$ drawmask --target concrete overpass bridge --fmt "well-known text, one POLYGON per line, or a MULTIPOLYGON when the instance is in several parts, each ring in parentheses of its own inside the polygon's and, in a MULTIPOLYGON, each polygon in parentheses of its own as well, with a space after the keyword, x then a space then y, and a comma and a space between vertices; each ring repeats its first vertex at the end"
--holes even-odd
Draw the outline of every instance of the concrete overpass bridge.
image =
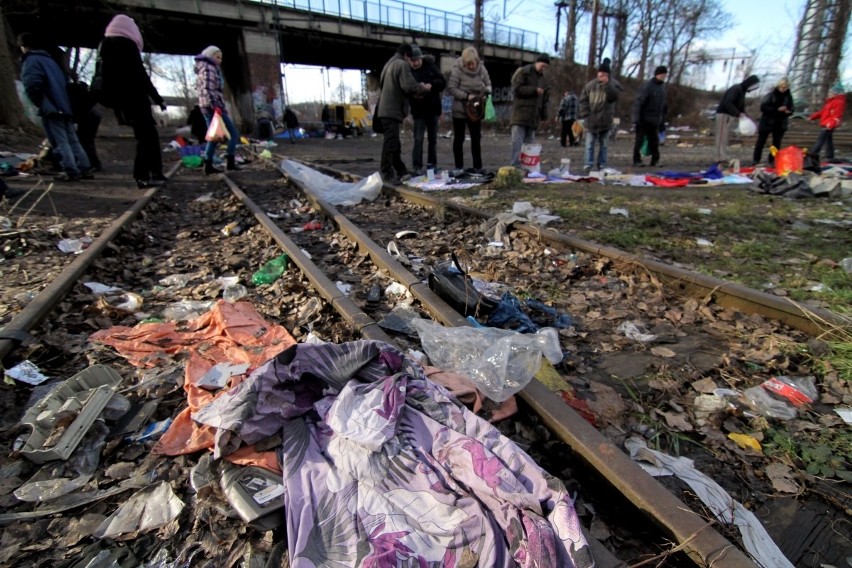
MULTIPOLYGON (((141 28, 147 52, 194 56, 209 44, 217 44, 224 52, 223 70, 230 93, 244 129, 252 129, 256 110, 271 106, 280 112, 281 90, 280 62, 364 70, 369 71, 368 80, 377 81, 378 73, 401 41, 417 42, 425 52, 436 55, 443 70, 448 71, 463 48, 473 44, 473 18, 393 0, 77 0, 4 0, 3 12, 14 34, 30 30, 44 33, 59 45, 96 48, 107 24, 116 13, 126 13, 135 19, 141 28)), ((494 104, 508 103, 510 76, 518 65, 533 61, 538 47, 539 35, 517 28, 486 22, 484 26, 485 47, 482 54, 495 87, 494 104)))

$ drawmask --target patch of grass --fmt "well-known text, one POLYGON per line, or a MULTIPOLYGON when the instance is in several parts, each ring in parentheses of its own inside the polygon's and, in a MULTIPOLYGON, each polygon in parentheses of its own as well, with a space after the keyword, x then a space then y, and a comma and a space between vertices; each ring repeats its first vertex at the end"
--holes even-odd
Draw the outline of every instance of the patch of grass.
POLYGON ((793 433, 786 429, 769 428, 762 445, 765 455, 780 458, 806 471, 810 474, 831 479, 836 477, 852 483, 852 468, 847 458, 852 454, 852 434, 844 429, 822 429, 812 433, 799 432, 793 433))

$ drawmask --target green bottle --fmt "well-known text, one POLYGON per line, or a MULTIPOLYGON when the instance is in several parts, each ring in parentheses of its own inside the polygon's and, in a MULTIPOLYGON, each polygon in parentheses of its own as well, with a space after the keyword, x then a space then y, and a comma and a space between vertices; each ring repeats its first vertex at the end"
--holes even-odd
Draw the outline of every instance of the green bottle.
POLYGON ((252 283, 257 286, 271 284, 281 277, 288 265, 288 255, 285 253, 269 261, 265 264, 256 272, 252 276, 252 283))

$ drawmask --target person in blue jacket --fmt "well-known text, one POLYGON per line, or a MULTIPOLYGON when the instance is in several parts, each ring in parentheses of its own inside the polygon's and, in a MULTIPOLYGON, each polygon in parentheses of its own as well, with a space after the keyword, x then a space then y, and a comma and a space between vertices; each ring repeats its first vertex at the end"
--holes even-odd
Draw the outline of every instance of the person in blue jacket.
POLYGON ((58 181, 76 181, 82 178, 90 179, 94 178, 89 160, 77 137, 71 104, 67 90, 67 76, 44 48, 44 44, 33 34, 25 33, 19 36, 19 45, 22 52, 22 82, 28 97, 39 110, 43 128, 52 148, 56 149, 61 157, 63 171, 54 178, 58 181))

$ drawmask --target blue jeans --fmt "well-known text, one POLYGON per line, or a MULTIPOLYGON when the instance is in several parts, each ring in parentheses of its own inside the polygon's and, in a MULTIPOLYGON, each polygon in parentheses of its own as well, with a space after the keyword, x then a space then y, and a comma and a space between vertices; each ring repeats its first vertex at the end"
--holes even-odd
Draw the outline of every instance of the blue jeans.
POLYGON ((430 168, 434 168, 437 164, 437 136, 438 116, 427 116, 420 118, 414 118, 414 141, 412 153, 412 161, 414 170, 421 170, 423 167, 423 144, 424 134, 428 136, 427 157, 427 164, 430 168))
MULTIPOLYGON (((224 124, 230 136, 227 145, 226 155, 234 157, 240 136, 239 132, 230 118, 228 114, 223 112, 221 115, 224 124)), ((208 162, 212 160, 218 143, 207 141, 205 156, 208 162)), ((205 113, 205 119, 208 129, 213 116, 212 112, 209 114, 205 113)))
POLYGON ((511 125, 511 133, 512 153, 510 166, 519 167, 521 166, 520 160, 521 148, 523 144, 531 143, 535 143, 535 137, 536 129, 527 126, 517 125, 511 125))
POLYGON ((602 168, 606 167, 607 161, 607 145, 609 134, 609 129, 597 132, 586 131, 585 136, 585 166, 592 168, 602 168), (595 146, 596 142, 599 146, 599 151, 596 162, 595 158, 595 146))
POLYGON ((51 146, 58 152, 61 157, 63 170, 70 176, 77 177, 81 172, 90 170, 91 166, 88 158, 78 139, 74 124, 70 116, 60 115, 47 115, 42 118, 42 124, 51 146))

